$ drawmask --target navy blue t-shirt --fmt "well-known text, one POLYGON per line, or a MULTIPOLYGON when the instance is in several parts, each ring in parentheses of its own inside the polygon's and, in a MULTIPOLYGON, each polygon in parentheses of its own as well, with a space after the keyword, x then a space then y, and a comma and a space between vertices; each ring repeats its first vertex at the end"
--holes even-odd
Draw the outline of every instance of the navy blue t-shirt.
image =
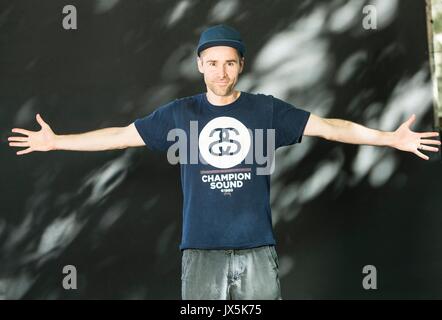
POLYGON ((275 148, 300 143, 310 113, 269 95, 241 92, 240 96, 232 103, 221 106, 212 105, 207 99, 206 93, 178 99, 160 107, 149 115, 134 122, 139 133, 148 148, 152 150, 168 151, 171 155, 180 156, 181 180, 183 195, 183 225, 180 249, 194 248, 203 249, 243 249, 275 244, 273 233, 270 203, 270 176, 266 174, 258 174, 258 168, 268 166, 256 157, 256 153, 260 152, 265 156, 269 142, 267 134, 273 131, 275 148))

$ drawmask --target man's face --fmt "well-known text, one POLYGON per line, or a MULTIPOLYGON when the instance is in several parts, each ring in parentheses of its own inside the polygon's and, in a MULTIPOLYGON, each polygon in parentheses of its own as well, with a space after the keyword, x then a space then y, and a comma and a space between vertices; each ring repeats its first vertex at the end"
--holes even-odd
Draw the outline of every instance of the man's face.
POLYGON ((231 95, 238 80, 238 76, 242 72, 244 64, 244 58, 241 58, 237 50, 231 47, 225 46, 215 46, 204 50, 200 53, 200 57, 197 58, 198 68, 200 72, 204 74, 204 80, 209 90, 210 90, 215 94, 219 96, 226 96, 231 95))

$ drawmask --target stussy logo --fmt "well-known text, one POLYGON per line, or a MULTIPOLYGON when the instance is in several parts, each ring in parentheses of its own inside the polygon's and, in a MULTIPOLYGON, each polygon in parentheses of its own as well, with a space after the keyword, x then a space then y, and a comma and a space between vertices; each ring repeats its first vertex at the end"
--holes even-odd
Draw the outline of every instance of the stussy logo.
POLYGON ((219 117, 208 122, 199 135, 199 149, 202 156, 207 163, 217 168, 224 169, 230 168, 235 166, 242 162, 246 157, 251 144, 251 138, 248 129, 239 121, 230 117, 219 117))

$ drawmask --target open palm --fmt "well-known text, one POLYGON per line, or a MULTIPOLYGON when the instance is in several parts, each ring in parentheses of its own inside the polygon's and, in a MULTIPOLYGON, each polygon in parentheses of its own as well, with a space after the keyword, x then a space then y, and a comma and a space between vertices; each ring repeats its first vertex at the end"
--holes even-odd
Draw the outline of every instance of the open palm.
POLYGON ((438 152, 440 150, 438 148, 429 146, 430 145, 441 145, 441 141, 434 139, 427 139, 432 137, 436 137, 440 134, 437 132, 426 132, 420 133, 411 131, 410 127, 414 122, 416 118, 414 114, 405 122, 394 132, 395 137, 395 141, 394 147, 400 150, 405 151, 411 152, 415 154, 426 161, 430 158, 421 152, 422 151, 438 152))
POLYGON ((50 127, 42 118, 39 113, 35 116, 37 121, 40 125, 42 130, 36 131, 31 131, 19 128, 15 128, 10 131, 17 133, 23 134, 25 136, 12 136, 8 138, 9 142, 9 146, 14 147, 27 147, 27 149, 21 150, 17 152, 17 156, 18 155, 26 154, 35 151, 49 151, 54 149, 54 142, 56 136, 50 127))

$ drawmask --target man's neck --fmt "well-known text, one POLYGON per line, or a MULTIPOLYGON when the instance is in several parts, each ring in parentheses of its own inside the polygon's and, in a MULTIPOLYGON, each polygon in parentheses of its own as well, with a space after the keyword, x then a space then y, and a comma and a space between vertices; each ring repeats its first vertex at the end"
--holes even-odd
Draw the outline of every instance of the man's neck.
POLYGON ((227 96, 219 96, 213 93, 212 91, 208 90, 207 93, 207 98, 210 103, 217 106, 221 106, 229 104, 237 100, 241 93, 242 92, 235 90, 231 92, 233 93, 227 96))

